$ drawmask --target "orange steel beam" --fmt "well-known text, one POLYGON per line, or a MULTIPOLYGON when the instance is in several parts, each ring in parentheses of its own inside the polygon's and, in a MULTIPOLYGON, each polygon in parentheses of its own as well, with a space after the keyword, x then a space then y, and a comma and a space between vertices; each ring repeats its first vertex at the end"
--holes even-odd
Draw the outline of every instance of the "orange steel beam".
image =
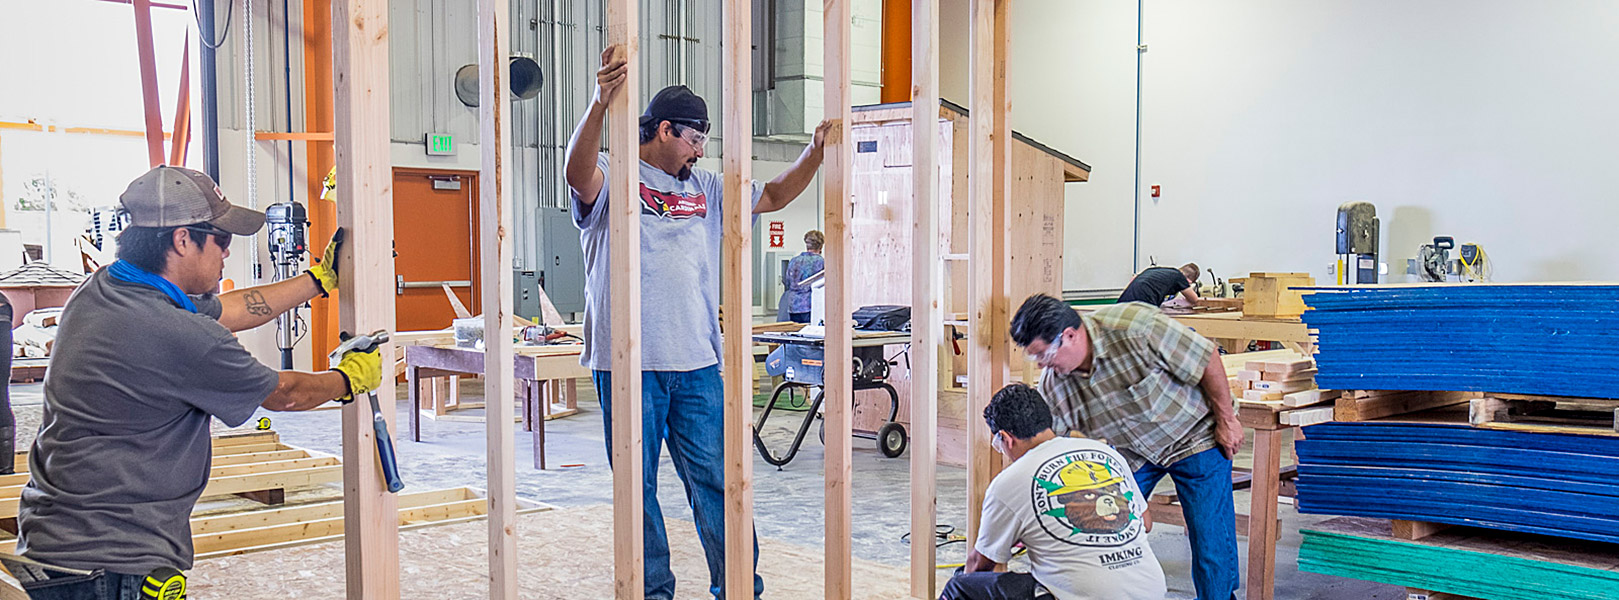
MULTIPOLYGON (((68 127, 58 128, 52 125, 47 131, 55 132, 59 131, 63 133, 72 134, 106 135, 111 136, 140 137, 145 137, 149 134, 143 131, 86 127, 68 127)), ((160 138, 166 140, 172 138, 172 132, 163 132, 160 138)))
MULTIPOLYGON (((332 12, 331 0, 305 0, 303 17, 305 124, 310 136, 323 135, 325 141, 332 140, 335 127, 331 16, 332 12)), ((334 202, 319 201, 325 176, 335 164, 335 145, 328 143, 311 143, 306 146, 307 210, 310 221, 309 236, 312 247, 321 248, 335 230, 337 220, 334 202)), ((337 291, 333 291, 330 298, 316 298, 311 301, 310 340, 313 367, 317 370, 328 368, 327 353, 336 346, 339 329, 337 305, 337 291)), ((344 190, 336 190, 340 196, 344 190)))
POLYGON ((152 4, 150 0, 133 0, 139 66, 141 75, 143 106, 144 104, 146 138, 150 165, 156 166, 164 163, 162 124, 157 84, 157 72, 150 12, 152 4))
MULTIPOLYGON (((11 129, 38 132, 60 132, 70 134, 112 135, 113 136, 144 137, 147 133, 137 130, 128 130, 86 127, 61 127, 54 125, 46 126, 31 120, 27 122, 12 122, 0 121, 0 130, 11 129)), ((164 131, 164 139, 169 139, 173 134, 164 131)))
POLYGON ((174 132, 171 146, 169 164, 179 166, 183 166, 186 162, 187 153, 190 140, 190 121, 189 39, 187 35, 182 55, 179 90, 174 121, 174 132))
POLYGON ((884 103, 905 102, 912 100, 912 0, 882 0, 881 40, 880 101, 884 103))
MULTIPOLYGON (((255 133, 254 139, 260 141, 294 141, 317 142, 331 142, 335 140, 333 132, 275 132, 261 131, 255 133)), ((324 171, 319 174, 320 178, 315 178, 314 181, 318 181, 326 175, 324 171)), ((314 188, 318 196, 318 188, 314 188)))

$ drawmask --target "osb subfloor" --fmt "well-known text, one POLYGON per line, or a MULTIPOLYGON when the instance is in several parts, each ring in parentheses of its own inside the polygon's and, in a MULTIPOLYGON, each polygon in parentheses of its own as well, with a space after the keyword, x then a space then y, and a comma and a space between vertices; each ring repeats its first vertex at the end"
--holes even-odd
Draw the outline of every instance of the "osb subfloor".
MULTIPOLYGON (((529 513, 518 517, 518 578, 524 600, 612 598, 611 506, 596 505, 529 513)), ((344 597, 344 543, 329 543, 201 561, 189 572, 191 598, 229 598, 233 600, 340 599, 344 597)), ((402 598, 487 599, 487 520, 401 532, 400 541, 402 598)), ((766 584, 766 596, 772 600, 823 599, 822 550, 761 537, 760 573, 766 584)), ((693 524, 670 518, 668 524, 678 599, 707 600, 707 570, 693 524)), ((901 569, 858 559, 854 560, 855 599, 884 600, 905 596, 908 575, 901 569)))

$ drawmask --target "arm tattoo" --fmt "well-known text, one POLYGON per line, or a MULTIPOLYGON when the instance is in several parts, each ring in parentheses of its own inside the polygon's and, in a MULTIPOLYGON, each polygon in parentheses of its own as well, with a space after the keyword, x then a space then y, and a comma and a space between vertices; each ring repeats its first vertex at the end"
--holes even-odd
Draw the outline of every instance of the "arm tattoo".
POLYGON ((272 309, 265 300, 261 292, 255 291, 248 291, 243 295, 247 310, 251 314, 258 316, 267 316, 272 314, 272 309))

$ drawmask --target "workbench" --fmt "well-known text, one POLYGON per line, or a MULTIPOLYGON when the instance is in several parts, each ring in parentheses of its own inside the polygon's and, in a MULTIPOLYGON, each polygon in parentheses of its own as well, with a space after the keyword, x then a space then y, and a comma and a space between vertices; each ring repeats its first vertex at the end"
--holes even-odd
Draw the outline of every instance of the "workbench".
POLYGON ((1294 496, 1290 482, 1283 482, 1280 462, 1289 433, 1294 427, 1280 423, 1278 410, 1261 410, 1246 408, 1238 411, 1238 418, 1244 428, 1253 431, 1253 467, 1251 472, 1250 509, 1246 530, 1248 541, 1248 571, 1244 580, 1248 600, 1271 600, 1274 596, 1276 543, 1280 533, 1278 505, 1280 495, 1294 496))
MULTIPOLYGON (((544 422, 550 418, 556 418, 577 412, 577 394, 565 392, 560 384, 574 379, 590 377, 592 373, 578 362, 584 346, 580 344, 514 346, 514 367, 522 404, 521 415, 524 429, 533 433, 534 468, 545 469, 544 436, 544 422)), ((438 377, 483 375, 485 360, 483 350, 445 345, 414 345, 404 347, 405 360, 404 370, 407 382, 410 412, 410 432, 412 441, 421 441, 421 420, 425 416, 421 403, 425 380, 438 377)))
POLYGON ((1213 312, 1177 313, 1166 311, 1167 315, 1220 345, 1226 352, 1234 354, 1245 352, 1250 341, 1279 341, 1283 346, 1306 356, 1313 355, 1314 340, 1309 328, 1299 319, 1273 319, 1254 317, 1246 317, 1240 312, 1213 312))

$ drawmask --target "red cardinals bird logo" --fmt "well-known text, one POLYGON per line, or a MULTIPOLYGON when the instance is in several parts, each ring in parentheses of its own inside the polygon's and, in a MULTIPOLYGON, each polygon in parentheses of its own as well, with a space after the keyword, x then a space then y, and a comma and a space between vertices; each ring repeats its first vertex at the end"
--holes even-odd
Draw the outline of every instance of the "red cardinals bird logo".
POLYGON ((699 192, 665 192, 653 189, 642 183, 640 187, 643 214, 669 219, 688 219, 693 217, 706 218, 707 212, 706 194, 699 192))

